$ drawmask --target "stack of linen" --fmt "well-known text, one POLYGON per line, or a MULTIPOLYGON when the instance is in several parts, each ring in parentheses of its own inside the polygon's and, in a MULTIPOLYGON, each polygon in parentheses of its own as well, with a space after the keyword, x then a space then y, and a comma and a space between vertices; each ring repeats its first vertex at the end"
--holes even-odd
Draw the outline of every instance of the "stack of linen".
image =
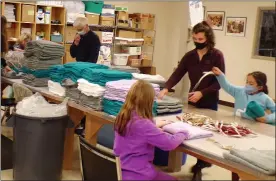
POLYGON ((141 80, 143 80, 147 81, 151 83, 157 84, 161 87, 159 88, 164 88, 166 82, 165 78, 160 75, 152 75, 144 74, 136 73, 132 73, 134 79, 141 80))
POLYGON ((120 80, 124 79, 128 80, 132 79, 132 74, 127 72, 123 72, 115 70, 105 69, 85 69, 83 72, 83 78, 87 80, 92 83, 97 84, 101 86, 105 86, 107 82, 120 80))
POLYGON ((168 114, 181 113, 183 108, 183 106, 180 101, 180 100, 177 99, 169 96, 163 96, 165 97, 161 100, 159 99, 155 102, 157 102, 157 114, 159 115, 164 114, 168 114))
POLYGON ((178 133, 176 132, 184 131, 188 133, 188 140, 199 139, 203 138, 212 137, 213 135, 214 134, 210 131, 204 130, 198 127, 193 126, 187 123, 183 123, 183 122, 178 121, 164 126, 162 129, 167 132, 173 134, 178 133))
MULTIPOLYGON (((120 81, 115 81, 107 82, 106 85, 106 90, 104 94, 103 107, 104 112, 111 115, 115 115, 116 116, 119 112, 121 108, 124 103, 129 90, 130 90, 131 86, 138 80, 118 80, 120 81)), ((156 95, 160 92, 160 87, 156 84, 152 84, 153 87, 155 91, 156 95)), ((156 115, 156 110, 157 106, 155 102, 154 106, 153 111, 156 115)))
POLYGON ((28 74, 23 78, 23 83, 33 86, 40 87, 47 87, 50 74, 49 67, 63 63, 62 62, 62 58, 64 55, 64 48, 65 47, 60 44, 49 41, 43 40, 35 40, 37 41, 32 41, 27 43, 26 49, 24 53, 25 59, 23 70, 23 72, 28 74))
POLYGON ((140 73, 140 70, 137 68, 132 67, 128 66, 114 66, 114 65, 110 67, 110 69, 115 70, 122 71, 123 72, 136 73, 140 73))
POLYGON ((103 110, 102 109, 102 98, 105 91, 105 88, 96 84, 91 83, 84 79, 80 79, 76 82, 78 82, 78 90, 81 92, 79 102, 80 100, 80 104, 84 105, 99 111, 103 110))
POLYGON ((49 93, 50 92, 57 95, 62 96, 62 97, 65 96, 65 88, 60 85, 59 83, 51 81, 50 79, 48 82, 49 93))
POLYGON ((93 69, 108 69, 108 67, 104 65, 97 64, 86 62, 72 62, 62 65, 52 66, 50 70, 51 72, 50 76, 51 80, 57 82, 61 83, 64 79, 70 79, 75 82, 77 82, 78 79, 84 78, 84 70, 87 70, 88 72, 93 69))

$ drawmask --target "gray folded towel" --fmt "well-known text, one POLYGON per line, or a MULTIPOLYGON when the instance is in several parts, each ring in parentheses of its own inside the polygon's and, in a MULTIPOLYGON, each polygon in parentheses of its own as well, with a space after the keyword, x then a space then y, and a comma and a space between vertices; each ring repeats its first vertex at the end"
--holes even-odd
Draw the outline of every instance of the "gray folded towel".
POLYGON ((275 150, 258 150, 254 148, 252 148, 248 150, 243 150, 233 149, 228 153, 223 153, 223 157, 227 160, 229 160, 243 165, 267 175, 274 175, 276 174, 275 163, 275 150))
POLYGON ((22 82, 27 85, 29 85, 35 87, 48 87, 48 82, 50 79, 49 77, 45 78, 37 78, 31 74, 27 74, 23 76, 23 78, 22 82))

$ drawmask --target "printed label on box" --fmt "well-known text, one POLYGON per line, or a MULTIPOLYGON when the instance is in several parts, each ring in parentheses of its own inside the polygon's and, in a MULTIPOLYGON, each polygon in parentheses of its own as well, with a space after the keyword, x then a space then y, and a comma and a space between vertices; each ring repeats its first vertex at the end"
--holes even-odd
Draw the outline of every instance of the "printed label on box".
POLYGON ((112 43, 113 37, 113 32, 102 32, 102 43, 112 43))

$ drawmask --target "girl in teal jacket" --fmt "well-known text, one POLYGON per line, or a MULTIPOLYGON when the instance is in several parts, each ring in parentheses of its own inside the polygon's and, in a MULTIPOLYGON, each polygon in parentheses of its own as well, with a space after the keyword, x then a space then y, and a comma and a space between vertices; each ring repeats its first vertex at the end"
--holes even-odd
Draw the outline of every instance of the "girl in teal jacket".
POLYGON ((225 76, 219 68, 215 67, 212 70, 215 75, 221 87, 229 94, 235 98, 235 114, 239 108, 241 110, 247 110, 241 115, 245 118, 261 122, 275 125, 275 102, 268 96, 267 78, 264 73, 258 71, 247 74, 247 81, 245 86, 236 86, 231 84, 227 81, 225 76), (268 111, 269 113, 264 112, 268 111), (258 116, 255 115, 260 115, 258 116))

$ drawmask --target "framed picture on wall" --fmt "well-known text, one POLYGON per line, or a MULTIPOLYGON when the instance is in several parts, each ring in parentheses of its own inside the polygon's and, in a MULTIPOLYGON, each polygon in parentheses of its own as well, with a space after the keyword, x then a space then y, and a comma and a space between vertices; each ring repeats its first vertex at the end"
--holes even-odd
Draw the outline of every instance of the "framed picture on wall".
POLYGON ((227 17, 226 20, 226 35, 228 36, 232 36, 245 37, 246 29, 246 24, 247 18, 245 17, 227 17))
POLYGON ((223 11, 207 11, 206 13, 206 17, 207 19, 212 25, 213 30, 219 30, 223 31, 224 25, 225 12, 223 11))

